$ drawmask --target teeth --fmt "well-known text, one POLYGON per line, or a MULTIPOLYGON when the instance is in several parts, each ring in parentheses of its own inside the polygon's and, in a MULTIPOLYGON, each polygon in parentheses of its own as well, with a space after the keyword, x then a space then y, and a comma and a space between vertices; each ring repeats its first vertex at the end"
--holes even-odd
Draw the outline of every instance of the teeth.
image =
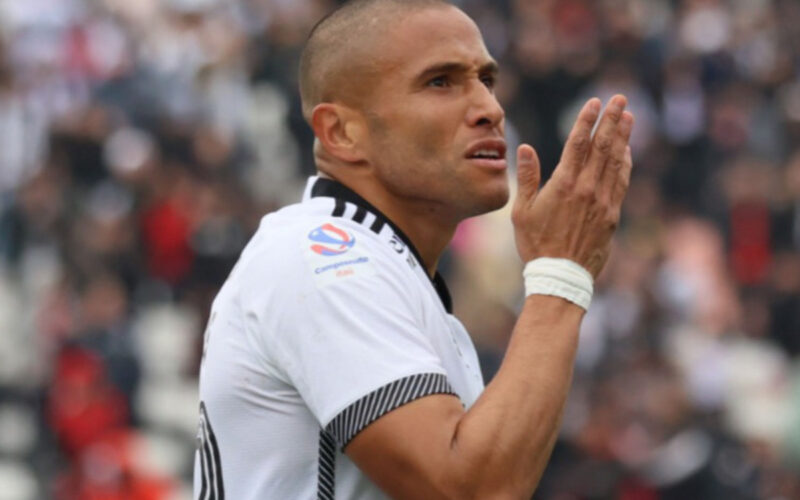
POLYGON ((495 158, 499 158, 499 152, 495 150, 491 150, 485 149, 484 150, 480 150, 476 151, 473 155, 473 157, 482 157, 495 158))

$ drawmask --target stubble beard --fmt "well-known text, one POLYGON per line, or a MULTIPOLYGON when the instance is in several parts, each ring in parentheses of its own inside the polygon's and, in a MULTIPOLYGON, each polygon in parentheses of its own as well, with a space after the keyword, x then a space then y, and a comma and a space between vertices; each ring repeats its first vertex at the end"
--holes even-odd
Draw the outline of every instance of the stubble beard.
MULTIPOLYGON (((505 206, 509 199, 509 189, 507 173, 499 174, 503 176, 502 188, 498 188, 492 193, 487 193, 487 187, 478 185, 463 169, 473 168, 460 163, 466 160, 455 159, 430 162, 419 158, 432 158, 438 155, 438 149, 428 145, 422 137, 418 143, 406 148, 392 141, 391 130, 380 116, 369 113, 368 120, 380 151, 386 152, 378 160, 374 170, 378 180, 393 197, 404 200, 411 206, 416 205, 425 207, 431 216, 436 216, 457 223, 465 219, 497 210, 505 206)), ((501 182, 493 177, 488 182, 493 184, 501 182)))
POLYGON ((504 173, 504 181, 501 187, 494 185, 500 183, 499 179, 490 179, 492 191, 488 191, 489 186, 481 186, 458 171, 459 166, 431 165, 419 163, 406 165, 386 165, 382 172, 384 186, 396 197, 405 200, 411 205, 425 206, 431 215, 457 223, 465 219, 497 210, 505 206, 510 197, 507 178, 504 173), (430 171, 439 172, 437 176, 431 176, 430 171))

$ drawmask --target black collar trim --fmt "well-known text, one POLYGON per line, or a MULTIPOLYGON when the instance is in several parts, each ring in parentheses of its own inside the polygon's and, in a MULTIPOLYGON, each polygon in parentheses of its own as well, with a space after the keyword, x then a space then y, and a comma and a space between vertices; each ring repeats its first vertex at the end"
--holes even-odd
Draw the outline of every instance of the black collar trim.
MULTIPOLYGON (((418 251, 411 241, 403 231, 387 217, 370 203, 358 194, 346 186, 334 180, 320 177, 314 183, 311 190, 311 197, 328 197, 352 203, 373 213, 376 217, 376 221, 380 221, 390 226, 401 240, 406 244, 425 272, 427 268, 418 251)), ((448 313, 452 313, 452 299, 444 279, 438 271, 430 281, 448 313)))

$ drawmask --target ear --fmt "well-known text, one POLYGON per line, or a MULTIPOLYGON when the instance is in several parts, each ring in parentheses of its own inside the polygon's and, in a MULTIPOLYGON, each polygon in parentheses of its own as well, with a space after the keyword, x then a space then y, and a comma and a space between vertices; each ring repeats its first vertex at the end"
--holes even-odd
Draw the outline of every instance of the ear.
POLYGON ((366 137, 366 129, 360 116, 355 110, 339 104, 331 103, 320 103, 313 109, 310 122, 315 135, 321 145, 329 154, 342 161, 349 163, 357 163, 365 160, 364 147, 364 141, 366 137))

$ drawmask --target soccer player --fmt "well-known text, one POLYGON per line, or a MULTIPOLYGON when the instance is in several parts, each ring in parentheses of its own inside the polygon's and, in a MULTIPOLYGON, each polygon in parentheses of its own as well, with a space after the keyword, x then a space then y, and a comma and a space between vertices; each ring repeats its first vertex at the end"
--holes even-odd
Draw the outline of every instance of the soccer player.
POLYGON ((302 201, 265 217, 213 304, 206 335, 200 379, 201 416, 194 491, 199 499, 228 499, 530 498, 553 447, 570 382, 580 323, 591 297, 593 280, 604 266, 632 168, 628 139, 634 122, 623 96, 612 97, 601 116, 601 101, 591 98, 580 112, 551 180, 539 191, 539 164, 533 147, 524 144, 516 151, 519 187, 512 216, 518 253, 526 264, 524 279, 527 295, 499 373, 484 389, 476 352, 462 324, 453 316, 446 286, 436 270, 438 260, 461 220, 502 207, 509 199, 503 111, 493 92, 497 69, 474 22, 455 6, 436 0, 357 0, 346 4, 316 25, 301 56, 300 81, 304 113, 316 136, 315 157, 319 175, 310 179, 302 201))

